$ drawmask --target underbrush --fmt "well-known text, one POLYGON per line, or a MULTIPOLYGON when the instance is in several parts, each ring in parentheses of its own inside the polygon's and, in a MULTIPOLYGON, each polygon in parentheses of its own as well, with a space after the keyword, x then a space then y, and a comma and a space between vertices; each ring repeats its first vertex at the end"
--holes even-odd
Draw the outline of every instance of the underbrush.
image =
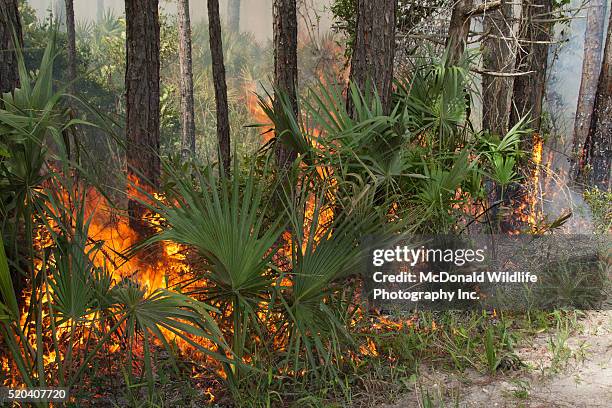
MULTIPOLYGON (((37 73, 31 74, 20 59, 20 89, 4 96, 0 119, 2 150, 0 173, 4 240, 0 254, 0 329, 3 339, 0 363, 2 385, 67 386, 73 393, 74 405, 159 406, 210 404, 245 406, 322 406, 373 405, 412 390, 423 364, 459 371, 475 370, 492 374, 522 368, 513 348, 524 337, 571 318, 571 314, 476 312, 413 313, 402 316, 378 316, 361 296, 362 261, 367 251, 360 239, 372 233, 391 235, 399 231, 464 234, 471 226, 481 232, 499 232, 502 216, 482 221, 494 205, 487 201, 492 183, 500 201, 522 177, 516 165, 526 156, 518 147, 528 132, 521 121, 504 136, 475 132, 468 122, 470 76, 466 66, 449 67, 445 60, 428 57, 409 80, 398 81, 394 110, 386 115, 378 98, 352 89, 354 116, 348 115, 341 90, 321 83, 300 100, 302 114, 296 114, 282 93, 274 106, 263 96, 259 104, 275 127, 276 138, 247 160, 235 157, 231 177, 212 160, 177 163, 165 159, 161 185, 152 187, 144 179, 128 180, 122 173, 114 185, 125 186, 116 192, 95 183, 81 160, 79 134, 91 128, 106 129, 104 124, 71 119, 68 107, 73 98, 53 83, 54 42, 50 40, 37 73), (290 168, 280 169, 272 163, 272 151, 281 142, 298 153, 300 158, 290 168), (143 219, 132 220, 121 203, 129 200, 143 208, 143 219), (133 225, 146 224, 146 232, 133 225)), ((553 344, 562 359, 562 344, 553 344)))
MULTIPOLYGON (((567 350, 560 340, 576 330, 578 322, 576 312, 540 312, 529 317, 524 315, 498 317, 492 314, 455 312, 433 313, 419 313, 401 318, 374 316, 361 320, 362 328, 356 327, 355 340, 359 346, 340 372, 336 380, 314 379, 305 382, 280 376, 270 370, 247 375, 235 394, 229 394, 223 383, 212 373, 202 369, 201 364, 179 359, 177 373, 164 358, 156 360, 159 365, 156 371, 156 389, 152 406, 227 405, 245 406, 338 407, 346 406, 367 407, 392 403, 406 395, 412 395, 416 389, 423 406, 440 407, 453 407, 452 396, 439 394, 443 389, 443 384, 437 389, 421 389, 418 381, 422 367, 432 368, 437 371, 456 372, 474 371, 494 376, 519 370, 530 370, 514 354, 514 346, 528 344, 533 336, 542 333, 550 333, 554 365, 549 370, 559 370, 568 363, 567 350), (491 349, 501 359, 493 366, 487 356, 491 349)), ((105 400, 118 406, 140 406, 135 402, 142 401, 142 385, 134 384, 128 393, 124 394, 125 380, 118 372, 114 380, 114 387, 109 387, 109 376, 100 377, 96 387, 95 369, 91 371, 91 381, 78 397, 86 399, 94 396, 89 390, 103 386, 105 400)), ((262 369, 271 362, 265 355, 255 354, 250 361, 253 366, 262 369)))
POLYGON ((601 233, 609 233, 612 229, 612 193, 593 188, 584 192, 584 196, 586 201, 589 205, 593 214, 594 222, 597 231, 601 233))

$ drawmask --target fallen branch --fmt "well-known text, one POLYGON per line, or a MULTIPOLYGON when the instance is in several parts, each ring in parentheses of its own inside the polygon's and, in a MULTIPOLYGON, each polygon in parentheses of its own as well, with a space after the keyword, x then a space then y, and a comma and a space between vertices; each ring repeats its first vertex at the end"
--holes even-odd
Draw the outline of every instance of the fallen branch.
POLYGON ((512 72, 508 72, 486 71, 480 70, 473 68, 470 70, 479 74, 484 75, 496 77, 517 77, 527 75, 529 75, 536 72, 536 71, 512 72))
POLYGON ((512 41, 523 44, 548 44, 548 45, 561 43, 559 42, 561 41, 545 41, 531 40, 522 38, 518 38, 508 37, 491 34, 487 36, 490 38, 507 41, 512 41))

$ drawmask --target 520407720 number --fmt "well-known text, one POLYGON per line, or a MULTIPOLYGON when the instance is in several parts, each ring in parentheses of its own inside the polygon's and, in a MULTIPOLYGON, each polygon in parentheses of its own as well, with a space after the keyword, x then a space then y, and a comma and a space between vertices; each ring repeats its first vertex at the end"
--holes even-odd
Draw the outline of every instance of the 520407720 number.
POLYGON ((0 388, 0 402, 7 402, 11 401, 20 402, 64 402, 68 400, 69 393, 67 388, 5 388, 0 388))

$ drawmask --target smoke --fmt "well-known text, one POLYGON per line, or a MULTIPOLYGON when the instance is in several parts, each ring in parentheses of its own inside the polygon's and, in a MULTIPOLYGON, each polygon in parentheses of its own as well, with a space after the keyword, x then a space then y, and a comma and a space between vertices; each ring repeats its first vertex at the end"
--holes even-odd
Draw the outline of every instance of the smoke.
POLYGON ((571 145, 571 140, 580 84, 582 68, 584 37, 586 25, 586 14, 587 10, 582 4, 582 0, 572 0, 569 9, 580 9, 570 21, 555 25, 554 40, 549 52, 549 74, 547 84, 546 109, 550 116, 551 126, 556 135, 564 139, 563 145, 571 145))
MULTIPOLYGON (((551 47, 549 55, 549 74, 547 83, 546 104, 545 108, 550 118, 552 136, 557 139, 556 149, 565 154, 569 154, 572 143, 574 123, 582 72, 582 67, 584 52, 584 41, 586 25, 586 16, 589 5, 589 0, 571 0, 570 4, 565 7, 565 16, 572 17, 569 21, 555 24, 554 43, 551 47)), ((609 14, 610 7, 606 10, 609 14)), ((609 18, 605 18, 606 24, 609 18)))
POLYGON ((592 214, 589 206, 580 193, 576 192, 568 181, 565 172, 558 173, 544 168, 545 174, 541 183, 542 196, 540 201, 542 213, 550 223, 551 222, 564 215, 571 213, 571 217, 564 223, 561 229, 565 233, 591 234, 594 229, 592 214))
POLYGON ((566 22, 555 24, 554 43, 550 48, 549 59, 549 74, 547 79, 545 109, 548 115, 549 137, 545 147, 545 154, 547 158, 545 182, 541 189, 544 193, 543 202, 543 213, 551 219, 571 210, 572 216, 564 225, 563 230, 570 233, 588 233, 593 231, 592 213, 580 193, 576 191, 568 176, 569 162, 572 152, 575 116, 582 73, 587 10, 589 6, 588 0, 573 0, 565 8, 564 16, 573 17, 566 22))
MULTIPOLYGON (((572 212, 573 216, 565 225, 569 231, 586 231, 592 229, 591 214, 581 195, 572 190, 567 179, 568 159, 572 143, 574 119, 581 77, 587 8, 588 0, 571 0, 570 4, 565 6, 564 16, 573 18, 555 24, 554 41, 550 48, 545 111, 550 134, 544 149, 543 175, 540 189, 541 193, 542 211, 549 219, 554 219, 565 213, 572 212)), ((273 0, 242 0, 240 22, 242 31, 251 32, 256 40, 261 44, 267 44, 272 38, 273 13, 272 6, 273 0)), ((330 7, 332 0, 297 0, 300 7, 298 18, 301 31, 315 32, 323 36, 331 30, 332 22, 330 7), (303 18, 307 12, 311 18, 303 18)), ((99 12, 97 4, 102 4, 116 15, 122 15, 124 11, 124 0, 74 0, 77 21, 95 20, 99 12)), ((63 0, 28 0, 29 4, 35 8, 40 18, 46 18, 52 9, 58 11, 63 5, 63 0)), ((191 0, 191 15, 194 23, 207 20, 206 0, 191 0)), ((176 15, 176 0, 160 0, 160 6, 164 13, 176 15)), ((473 122, 479 126, 482 111, 480 98, 475 98, 472 113, 473 122)), ((220 0, 221 19, 226 19, 228 0, 220 0)), ((473 20, 473 29, 479 32, 483 30, 480 18, 473 20)), ((480 44, 472 43, 469 48, 477 48, 480 44)), ((521 9, 517 5, 516 14, 521 9)), ((480 87, 478 79, 476 86, 480 87)))
MULTIPOLYGON (((240 22, 242 31, 251 32, 259 43, 264 43, 272 39, 272 25, 273 21, 272 8, 272 0, 242 0, 240 22)), ((77 21, 96 20, 98 3, 103 3, 105 8, 110 10, 116 15, 122 15, 124 11, 124 0, 104 0, 100 2, 96 0, 74 0, 75 14, 77 21)), ((332 0, 302 0, 297 3, 306 4, 313 8, 312 12, 316 12, 319 18, 318 22, 321 33, 331 30, 332 19, 329 7, 332 0)), ((63 6, 63 0, 27 0, 28 4, 36 10, 39 18, 48 17, 51 10, 61 10, 63 6)), ((195 23, 207 20, 206 0, 192 0, 190 5, 192 20, 195 23)), ((160 9, 171 15, 176 15, 176 0, 160 0, 160 9)), ((227 6, 228 0, 220 0, 220 8, 221 18, 225 19, 227 15, 227 6)))

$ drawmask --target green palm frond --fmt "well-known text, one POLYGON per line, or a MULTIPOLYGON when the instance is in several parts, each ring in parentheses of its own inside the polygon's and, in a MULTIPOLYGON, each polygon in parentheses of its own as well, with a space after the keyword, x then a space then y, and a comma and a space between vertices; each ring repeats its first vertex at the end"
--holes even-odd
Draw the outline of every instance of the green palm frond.
POLYGON ((265 221, 263 208, 268 204, 262 201, 266 187, 263 181, 258 181, 255 174, 250 174, 242 185, 239 177, 229 180, 222 176, 216 176, 211 170, 207 174, 197 173, 194 182, 166 166, 166 170, 175 184, 173 194, 176 199, 174 204, 170 205, 157 201, 154 208, 166 220, 168 228, 152 239, 152 241, 166 240, 192 246, 206 259, 210 273, 210 279, 218 285, 213 296, 225 298, 237 295, 247 297, 256 296, 269 285, 269 279, 264 273, 273 253, 269 253, 269 249, 274 246, 283 228, 281 219, 268 226, 265 221))
POLYGON ((222 174, 217 174, 209 168, 204 170, 194 169, 193 177, 186 177, 166 164, 165 169, 172 184, 167 203, 152 198, 150 208, 164 217, 167 227, 161 233, 151 238, 148 242, 171 241, 194 248, 204 261, 205 278, 209 283, 202 288, 192 291, 192 295, 202 296, 204 301, 216 304, 231 312, 230 320, 231 328, 227 335, 231 340, 235 361, 224 366, 230 384, 237 384, 240 377, 242 362, 251 328, 258 324, 257 312, 268 298, 273 286, 274 278, 271 272, 270 260, 278 250, 277 243, 284 228, 282 217, 272 221, 266 219, 266 209, 271 204, 263 201, 267 191, 274 191, 267 183, 267 178, 252 171, 242 179, 236 163, 231 181, 222 174))
POLYGON ((502 186, 508 186, 511 182, 516 181, 517 174, 514 170, 516 165, 516 160, 514 156, 508 156, 504 157, 500 154, 494 154, 490 163, 491 169, 490 176, 492 180, 498 183, 502 186))
POLYGON ((467 110, 470 102, 468 90, 470 83, 469 72, 467 68, 467 61, 463 61, 462 65, 448 65, 446 61, 447 55, 439 59, 431 59, 414 70, 410 79, 398 80, 397 85, 397 97, 404 112, 404 118, 405 126, 414 134, 428 134, 434 144, 439 146, 440 151, 451 151, 461 143, 462 139, 461 134, 463 125, 467 120, 467 110))
MULTIPOLYGON (((287 193, 286 215, 291 221, 290 225, 292 254, 289 269, 280 272, 280 277, 291 276, 291 287, 278 286, 279 296, 285 313, 289 331, 286 361, 296 372, 304 370, 317 376, 326 375, 335 376, 339 373, 333 363, 340 361, 343 347, 352 345, 353 341, 348 329, 349 312, 340 295, 339 285, 345 284, 348 277, 361 275, 363 256, 368 251, 363 242, 364 237, 375 232, 384 235, 391 232, 381 228, 379 215, 370 210, 376 198, 372 191, 354 196, 351 205, 347 205, 342 212, 336 213, 333 220, 323 217, 325 211, 328 215, 333 202, 330 197, 320 191, 300 188, 299 192, 287 193)), ((309 185, 308 180, 301 180, 299 185, 309 185)))

